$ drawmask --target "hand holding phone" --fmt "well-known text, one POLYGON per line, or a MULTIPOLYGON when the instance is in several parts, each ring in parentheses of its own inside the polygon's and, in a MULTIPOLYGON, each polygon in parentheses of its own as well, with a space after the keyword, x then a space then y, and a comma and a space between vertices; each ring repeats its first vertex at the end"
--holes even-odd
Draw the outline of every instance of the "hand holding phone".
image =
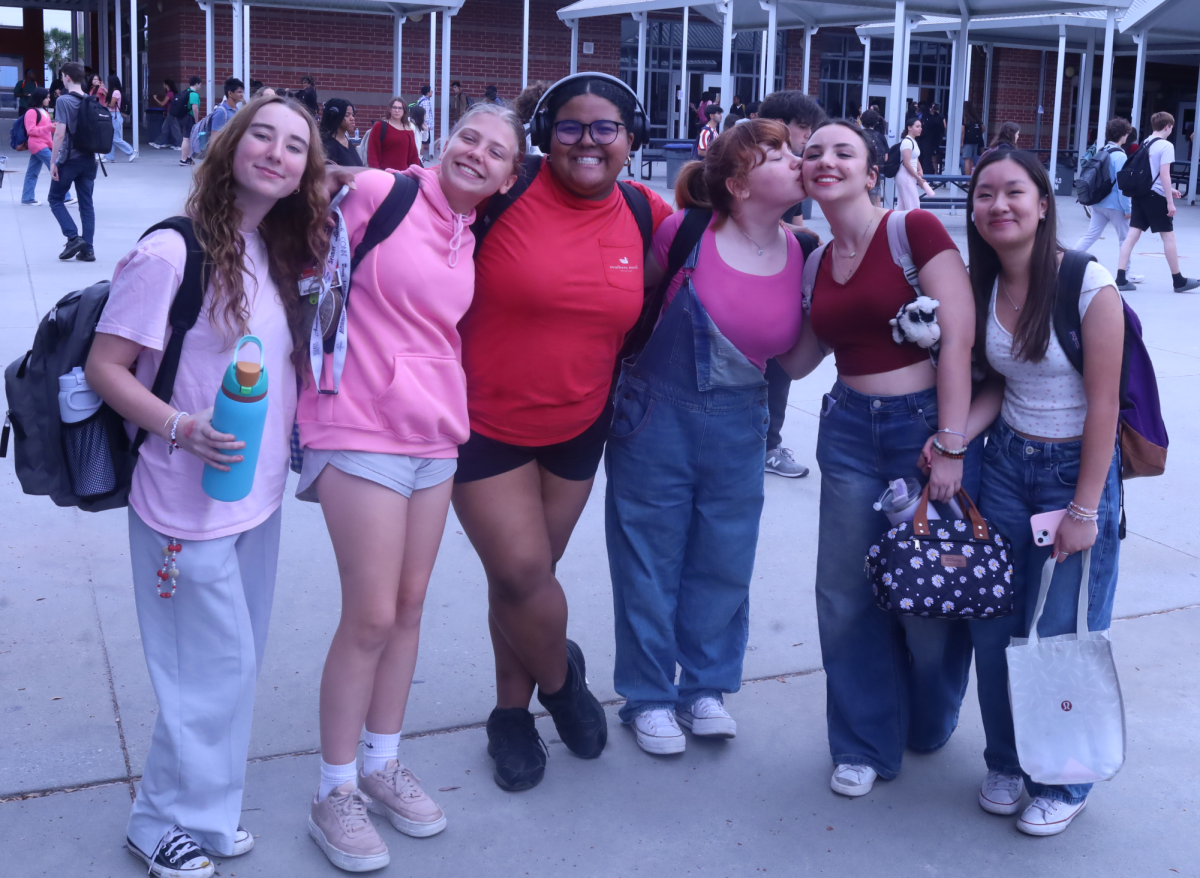
POLYGON ((1058 527, 1068 510, 1062 509, 1031 516, 1030 523, 1032 528, 1035 545, 1042 547, 1054 545, 1058 527))

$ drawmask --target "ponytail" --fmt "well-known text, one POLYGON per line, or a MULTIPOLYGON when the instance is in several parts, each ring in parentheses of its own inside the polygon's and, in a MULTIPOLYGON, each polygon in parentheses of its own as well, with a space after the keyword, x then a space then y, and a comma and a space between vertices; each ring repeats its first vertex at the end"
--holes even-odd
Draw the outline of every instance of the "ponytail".
POLYGON ((732 213, 735 200, 727 184, 730 179, 744 180, 753 169, 764 161, 767 149, 781 149, 788 144, 788 129, 782 122, 760 118, 747 121, 728 129, 713 140, 704 160, 688 162, 680 171, 675 188, 675 200, 680 209, 695 208, 710 210, 717 214, 717 227, 732 213))

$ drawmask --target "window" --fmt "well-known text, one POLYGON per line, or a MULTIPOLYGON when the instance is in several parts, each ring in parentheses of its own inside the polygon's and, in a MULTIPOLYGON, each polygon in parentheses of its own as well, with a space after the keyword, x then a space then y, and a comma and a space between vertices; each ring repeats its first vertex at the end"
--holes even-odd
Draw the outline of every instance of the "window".
POLYGON ((0 28, 23 28, 23 9, 18 7, 0 6, 0 28))

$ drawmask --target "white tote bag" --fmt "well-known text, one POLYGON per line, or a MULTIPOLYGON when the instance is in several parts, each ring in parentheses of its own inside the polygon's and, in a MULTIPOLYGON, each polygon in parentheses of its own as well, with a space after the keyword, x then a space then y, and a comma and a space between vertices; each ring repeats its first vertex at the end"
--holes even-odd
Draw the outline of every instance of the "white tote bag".
POLYGON ((1112 778, 1124 764, 1126 736, 1123 700, 1113 657, 1109 631, 1088 632, 1087 618, 1091 549, 1084 551, 1076 633, 1039 638, 1037 631, 1057 563, 1052 556, 1044 566, 1034 615, 1028 639, 1013 638, 1006 651, 1011 705, 1020 767, 1036 782, 1051 785, 1090 783, 1112 778))

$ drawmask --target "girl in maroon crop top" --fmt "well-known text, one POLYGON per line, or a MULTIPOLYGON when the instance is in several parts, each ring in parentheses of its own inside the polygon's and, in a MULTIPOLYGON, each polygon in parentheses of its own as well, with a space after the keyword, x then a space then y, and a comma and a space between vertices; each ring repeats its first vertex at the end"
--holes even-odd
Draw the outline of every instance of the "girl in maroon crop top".
POLYGON ((917 209, 904 218, 922 293, 939 301, 940 355, 936 371, 925 349, 893 341, 889 321, 915 294, 889 253, 885 220, 889 212, 872 206, 869 195, 879 176, 873 145, 855 124, 841 120, 818 127, 807 144, 802 172, 806 191, 819 203, 834 235, 818 269, 810 313, 797 346, 777 360, 796 379, 809 373, 833 350, 839 377, 822 406, 816 457, 822 473, 816 589, 823 662, 828 686, 827 715, 834 791, 851 797, 868 793, 876 777, 896 777, 906 747, 926 752, 941 748, 954 730, 972 659, 966 622, 920 618, 921 607, 904 616, 879 612, 863 568, 864 559, 889 522, 871 506, 891 480, 921 476, 921 451, 933 435, 947 454, 934 456, 928 478, 931 498, 949 499, 962 485, 966 425, 971 389, 970 352, 974 337, 974 307, 969 280, 959 253, 937 218, 917 209))

